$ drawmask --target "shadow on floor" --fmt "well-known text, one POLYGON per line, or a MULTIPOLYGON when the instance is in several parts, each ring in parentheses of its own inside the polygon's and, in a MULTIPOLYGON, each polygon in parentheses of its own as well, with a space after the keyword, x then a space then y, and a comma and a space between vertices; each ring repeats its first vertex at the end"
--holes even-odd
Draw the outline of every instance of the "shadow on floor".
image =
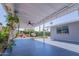
POLYGON ((70 41, 60 40, 54 40, 57 41, 68 43, 75 44, 79 45, 79 42, 70 41))

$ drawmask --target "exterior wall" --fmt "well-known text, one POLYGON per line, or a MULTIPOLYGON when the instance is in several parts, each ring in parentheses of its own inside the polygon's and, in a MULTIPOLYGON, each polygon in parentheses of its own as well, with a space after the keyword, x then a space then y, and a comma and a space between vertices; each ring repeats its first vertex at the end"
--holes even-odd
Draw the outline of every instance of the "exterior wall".
POLYGON ((65 24, 64 25, 67 25, 69 29, 69 34, 57 34, 56 29, 58 27, 63 25, 56 26, 51 27, 51 39, 54 40, 60 40, 69 41, 73 41, 78 42, 79 40, 79 22, 73 22, 75 23, 65 24))

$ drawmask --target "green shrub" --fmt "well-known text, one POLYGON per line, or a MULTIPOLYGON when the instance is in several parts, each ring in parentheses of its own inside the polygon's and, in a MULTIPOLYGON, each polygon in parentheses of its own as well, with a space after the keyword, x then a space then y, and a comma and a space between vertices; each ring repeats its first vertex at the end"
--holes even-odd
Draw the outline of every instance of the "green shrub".
POLYGON ((1 33, 0 31, 0 43, 1 43, 6 40, 8 39, 8 32, 6 32, 2 31, 1 33))

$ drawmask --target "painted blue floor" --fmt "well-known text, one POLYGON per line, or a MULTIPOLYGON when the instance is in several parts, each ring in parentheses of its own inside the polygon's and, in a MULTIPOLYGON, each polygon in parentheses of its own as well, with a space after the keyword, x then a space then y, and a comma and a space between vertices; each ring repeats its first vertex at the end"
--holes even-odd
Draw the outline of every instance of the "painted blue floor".
POLYGON ((8 50, 8 48, 5 52, 5 54, 8 56, 79 56, 79 53, 74 52, 63 49, 58 47, 54 46, 44 43, 34 40, 28 39, 22 40, 21 38, 20 40, 16 40, 15 42, 16 46, 14 46, 12 50, 8 50))

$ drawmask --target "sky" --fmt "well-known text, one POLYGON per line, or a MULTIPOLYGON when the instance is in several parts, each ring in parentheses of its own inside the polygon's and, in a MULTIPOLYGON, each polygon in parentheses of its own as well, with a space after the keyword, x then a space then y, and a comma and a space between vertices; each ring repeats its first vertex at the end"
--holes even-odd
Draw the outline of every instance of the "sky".
POLYGON ((0 21, 3 25, 4 27, 6 24, 6 16, 5 18, 6 14, 6 13, 2 5, 0 3, 0 21))
MULTIPOLYGON (((76 19, 79 15, 78 16, 78 11, 74 11, 74 12, 68 14, 54 20, 50 19, 53 21, 50 21, 46 23, 45 22, 45 27, 52 25, 55 25, 63 23, 70 21, 73 21, 75 19, 76 21, 75 17, 76 19), (54 24, 49 24, 52 22, 54 24)), ((6 25, 6 17, 5 17, 7 14, 4 9, 2 5, 0 3, 0 22, 4 25, 6 25)), ((39 29, 38 25, 36 28, 35 26, 35 30, 38 31, 39 29)), ((41 30, 43 29, 43 25, 40 26, 41 30)), ((77 20, 79 20, 78 18, 77 20)))

